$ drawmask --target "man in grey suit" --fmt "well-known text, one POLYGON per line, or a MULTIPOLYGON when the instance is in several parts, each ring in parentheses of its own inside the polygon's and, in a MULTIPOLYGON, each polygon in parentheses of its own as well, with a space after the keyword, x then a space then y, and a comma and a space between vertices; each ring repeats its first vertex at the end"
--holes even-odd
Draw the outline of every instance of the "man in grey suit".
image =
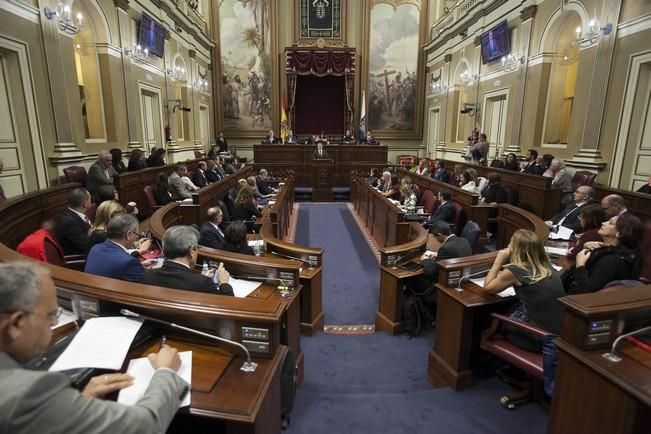
POLYGON ((429 231, 441 244, 437 252, 427 251, 422 255, 421 262, 424 268, 424 277, 431 283, 435 283, 438 279, 438 273, 439 267, 436 261, 468 256, 472 256, 472 249, 469 243, 465 238, 459 237, 451 233, 449 224, 441 220, 436 220, 430 227, 429 231))
POLYGON ((4 391, 0 395, 0 432, 23 433, 51 432, 80 433, 113 433, 122 432, 155 433, 165 432, 175 414, 188 386, 176 373, 181 364, 177 351, 166 345, 159 352, 148 355, 150 362, 156 371, 143 397, 132 407, 100 399, 106 395, 131 385, 133 380, 129 375, 118 373, 93 377, 81 393, 70 386, 70 379, 62 373, 21 369, 21 365, 43 353, 48 347, 52 334, 50 327, 56 324, 60 311, 57 303, 55 287, 47 269, 33 262, 0 264, 0 388, 4 391))
POLYGON ((181 200, 192 199, 192 195, 183 182, 182 177, 187 175, 187 167, 181 163, 177 163, 174 167, 174 171, 170 175, 168 179, 168 183, 170 188, 170 191, 174 200, 181 200))
POLYGON ((319 140, 318 142, 317 140, 317 148, 313 153, 313 158, 316 159, 329 159, 329 156, 327 152, 323 147, 323 141, 319 140))
POLYGON ((113 185, 113 176, 118 175, 112 164, 112 154, 104 150, 98 153, 98 160, 90 166, 86 182, 86 188, 91 194, 93 201, 97 204, 99 187, 106 185, 113 185))

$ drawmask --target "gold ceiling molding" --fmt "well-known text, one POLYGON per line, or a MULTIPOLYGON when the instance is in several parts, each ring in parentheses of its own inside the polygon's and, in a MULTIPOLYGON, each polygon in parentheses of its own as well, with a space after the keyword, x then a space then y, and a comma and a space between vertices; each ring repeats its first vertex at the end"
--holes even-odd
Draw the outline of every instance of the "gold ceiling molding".
POLYGON ((419 11, 421 7, 421 2, 418 0, 372 0, 372 6, 376 5, 377 4, 386 4, 390 5, 395 9, 402 5, 409 4, 413 5, 418 8, 419 11))

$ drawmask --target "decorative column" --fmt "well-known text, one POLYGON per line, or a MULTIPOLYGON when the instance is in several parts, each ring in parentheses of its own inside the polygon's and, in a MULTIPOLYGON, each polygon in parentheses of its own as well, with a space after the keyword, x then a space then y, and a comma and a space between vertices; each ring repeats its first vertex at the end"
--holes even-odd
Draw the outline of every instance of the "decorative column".
POLYGON ((128 14, 129 8, 129 0, 113 0, 117 10, 118 25, 120 40, 123 49, 122 56, 122 69, 126 106, 125 111, 127 118, 128 139, 127 152, 136 149, 142 149, 141 136, 138 126, 137 120, 140 116, 137 109, 140 105, 138 99, 139 95, 132 77, 132 71, 133 67, 130 59, 124 52, 124 48, 130 48, 131 38, 129 37, 131 28, 130 23, 130 19, 128 14))
POLYGON ((62 48, 56 16, 49 20, 43 12, 46 7, 54 11, 57 5, 53 0, 39 0, 39 7, 41 14, 40 20, 48 79, 50 84, 50 92, 55 128, 56 142, 52 154, 48 157, 54 166, 67 165, 81 161, 83 157, 82 152, 73 141, 72 134, 72 126, 70 120, 70 111, 66 85, 65 71, 61 54, 62 48))
POLYGON ((606 98, 616 38, 618 22, 622 0, 608 0, 603 3, 600 25, 604 26, 608 23, 612 23, 612 30, 607 36, 601 32, 597 41, 595 60, 591 80, 591 86, 588 101, 580 151, 565 163, 569 166, 597 171, 604 168, 606 164, 603 160, 599 148, 606 98))
POLYGON ((441 102, 439 116, 439 137, 437 137, 437 141, 434 148, 434 159, 438 158, 439 152, 445 157, 447 139, 446 139, 449 99, 450 90, 454 82, 451 76, 451 66, 452 54, 445 54, 443 59, 445 64, 444 70, 446 85, 443 86, 445 94, 441 96, 441 102), (440 137, 443 137, 443 144, 441 145, 440 137))
POLYGON ((522 118, 523 113, 528 65, 529 49, 534 20, 537 10, 537 6, 533 5, 525 8, 520 12, 520 16, 521 22, 519 32, 520 36, 518 39, 520 51, 516 54, 523 56, 524 61, 520 66, 517 72, 517 81, 514 87, 514 95, 513 102, 514 106, 511 133, 508 144, 505 149, 506 153, 514 153, 517 155, 521 154, 520 138, 521 134, 522 118))
POLYGON ((204 147, 199 136, 202 134, 200 122, 200 109, 199 104, 201 88, 195 88, 195 83, 197 83, 199 79, 199 65, 196 59, 196 50, 191 49, 187 52, 190 59, 188 67, 189 92, 191 101, 190 102, 192 109, 193 117, 192 115, 193 142, 193 151, 207 151, 204 147))

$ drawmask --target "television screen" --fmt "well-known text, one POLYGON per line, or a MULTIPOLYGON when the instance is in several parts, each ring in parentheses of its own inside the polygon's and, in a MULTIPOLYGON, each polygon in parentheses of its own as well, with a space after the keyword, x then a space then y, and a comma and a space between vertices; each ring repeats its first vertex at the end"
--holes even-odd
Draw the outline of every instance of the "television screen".
POLYGON ((139 38, 138 44, 139 43, 143 50, 146 48, 155 55, 162 58, 164 54, 164 47, 166 31, 164 27, 147 15, 143 13, 140 23, 139 38))
POLYGON ((482 61, 485 64, 509 54, 510 52, 510 36, 507 22, 503 21, 492 29, 484 33, 480 36, 482 61))

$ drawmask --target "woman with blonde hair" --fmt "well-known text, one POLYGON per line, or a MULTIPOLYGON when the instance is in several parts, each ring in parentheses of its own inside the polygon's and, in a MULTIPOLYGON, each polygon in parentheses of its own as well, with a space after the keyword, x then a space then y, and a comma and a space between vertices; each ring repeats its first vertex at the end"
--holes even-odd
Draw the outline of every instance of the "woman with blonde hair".
POLYGON ((124 213, 126 211, 121 204, 114 200, 108 200, 100 203, 100 204, 97 208, 93 225, 90 230, 88 251, 96 244, 104 242, 107 238, 107 226, 110 219, 115 215, 124 213))
POLYGON ((255 176, 250 176, 246 178, 247 185, 251 188, 257 205, 266 205, 270 202, 268 198, 273 196, 272 194, 266 195, 262 195, 258 189, 256 180, 255 176))
MULTIPOLYGON (((543 242, 532 231, 521 229, 514 232, 508 247, 499 251, 495 260, 484 282, 483 292, 489 294, 496 294, 512 286, 522 306, 518 319, 522 320, 556 335, 560 334, 563 310, 558 298, 565 296, 562 282, 559 275, 553 269, 544 248, 543 242)), ((528 351, 542 352, 542 342, 538 339, 521 332, 517 329, 506 327, 505 336, 515 345, 528 351)))
POLYGON ((402 204, 404 207, 406 213, 411 214, 415 213, 417 198, 415 193, 412 188, 410 184, 406 183, 402 183, 400 187, 400 192, 403 200, 402 204))

